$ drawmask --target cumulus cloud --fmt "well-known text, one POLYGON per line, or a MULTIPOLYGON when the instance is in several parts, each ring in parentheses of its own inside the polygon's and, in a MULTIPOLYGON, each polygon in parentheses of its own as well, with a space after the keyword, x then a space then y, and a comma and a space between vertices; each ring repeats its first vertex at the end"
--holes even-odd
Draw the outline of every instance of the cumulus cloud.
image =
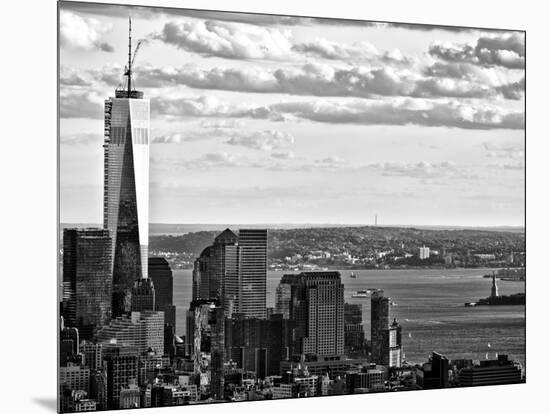
POLYGON ((261 27, 252 25, 212 20, 195 20, 191 21, 168 22, 164 25, 162 32, 152 35, 153 38, 175 46, 184 50, 206 56, 216 56, 231 59, 269 59, 278 60, 288 58, 291 47, 290 31, 267 27, 261 27))
POLYGON ((414 63, 414 59, 404 55, 397 49, 390 51, 381 52, 369 42, 343 43, 320 38, 306 42, 297 43, 292 46, 293 50, 301 54, 313 57, 332 60, 340 60, 349 62, 364 61, 379 63, 410 64, 414 63))
POLYGON ((271 151, 287 147, 294 144, 294 137, 290 134, 286 132, 273 130, 266 130, 247 134, 236 134, 229 139, 226 143, 230 145, 242 146, 253 149, 264 151, 271 151))
POLYGON ((89 92, 85 90, 70 91, 70 92, 62 89, 60 92, 60 118, 83 118, 100 119, 104 117, 104 98, 101 97, 94 92, 89 92))
POLYGON ((434 163, 423 161, 415 163, 406 163, 390 162, 369 164, 363 167, 372 170, 377 171, 384 176, 402 176, 420 178, 428 178, 440 176, 442 174, 456 170, 456 166, 453 162, 446 161, 434 163))
POLYGON ((83 17, 70 11, 62 10, 60 13, 60 42, 63 47, 88 51, 95 50, 100 50, 106 52, 113 52, 114 48, 108 43, 101 40, 101 38, 104 34, 112 29, 112 25, 103 23, 96 19, 83 17))
POLYGON ((62 67, 60 72, 60 76, 59 80, 61 86, 74 87, 88 87, 92 85, 92 81, 88 79, 81 73, 77 71, 73 70, 68 70, 62 67))
POLYGON ((295 153, 292 151, 287 151, 285 152, 275 152, 271 154, 271 157, 278 159, 284 160, 288 160, 296 158, 295 157, 295 153))
POLYGON ((356 99, 291 102, 283 102, 264 106, 244 105, 228 105, 213 97, 198 97, 168 100, 153 100, 152 110, 157 114, 172 117, 182 117, 186 116, 265 119, 280 121, 290 118, 296 118, 325 123, 375 125, 410 125, 454 127, 468 129, 524 129, 524 114, 484 103, 462 103, 456 100, 393 99, 388 101, 356 99))
MULTIPOLYGON (((365 61, 378 64, 410 64, 414 62, 413 58, 405 56, 397 49, 390 51, 380 51, 370 43, 365 41, 352 43, 337 42, 321 38, 300 42, 293 39, 291 31, 266 25, 246 24, 216 19, 208 20, 172 21, 165 24, 161 32, 150 34, 151 38, 170 44, 187 51, 209 57, 213 56, 232 59, 303 60, 308 57, 344 61, 365 61)), ((293 17, 289 20, 296 21, 293 17)), ((252 24, 254 19, 250 19, 252 24)))
POLYGON ((208 153, 194 159, 182 161, 180 165, 185 168, 196 169, 225 168, 260 168, 264 166, 260 163, 254 162, 238 154, 233 154, 225 152, 218 152, 216 153, 208 153))
POLYGON ((485 105, 464 104, 457 101, 435 101, 403 99, 389 101, 375 101, 357 100, 283 103, 271 105, 270 110, 280 114, 282 113, 313 121, 328 123, 344 123, 370 125, 406 125, 443 126, 470 129, 493 129, 497 128, 514 129, 521 129, 525 126, 523 113, 507 111, 501 108, 485 105))
POLYGON ((63 145, 79 145, 98 144, 102 142, 104 138, 101 134, 93 133, 76 133, 78 134, 62 135, 60 137, 60 143, 63 145))
POLYGON ((228 104, 213 96, 204 96, 174 99, 163 99, 156 97, 151 99, 151 111, 153 115, 159 115, 179 119, 186 116, 201 117, 243 118, 264 119, 272 119, 277 120, 277 116, 267 107, 257 106, 248 104, 234 105, 228 104))
POLYGON ((286 148, 294 144, 294 138, 291 134, 284 132, 275 130, 253 131, 252 132, 239 130, 231 128, 211 128, 210 127, 200 130, 189 130, 182 133, 171 133, 159 135, 153 138, 153 143, 166 144, 178 144, 186 142, 211 139, 216 138, 227 138, 223 143, 234 146, 239 146, 251 149, 265 151, 271 151, 286 148))
POLYGON ((525 155, 524 148, 523 144, 499 144, 484 142, 483 146, 486 151, 486 157, 490 158, 513 159, 523 159, 525 155))
POLYGON ((524 165, 523 161, 517 161, 517 162, 498 164, 491 164, 489 165, 491 168, 504 170, 517 171, 524 171, 525 166, 524 165))
POLYGON ((232 119, 219 119, 215 120, 203 120, 200 124, 201 128, 206 128, 221 129, 228 128, 239 128, 244 126, 244 122, 242 120, 232 119))
POLYGON ((354 66, 339 68, 331 65, 309 63, 298 67, 289 67, 272 70, 255 66, 236 68, 219 67, 208 69, 202 69, 192 66, 185 66, 180 68, 166 67, 142 67, 137 70, 136 80, 139 85, 146 87, 162 87, 176 85, 183 85, 197 89, 206 89, 260 93, 274 93, 296 95, 372 98, 380 96, 440 97, 484 98, 500 95, 514 100, 519 96, 513 91, 521 91, 521 83, 515 85, 492 86, 486 82, 456 77, 443 77, 423 76, 407 70, 402 70, 389 66, 377 68, 368 68, 364 66, 354 66))
POLYGON ((524 69, 525 63, 525 45, 524 34, 517 32, 502 34, 479 37, 475 43, 469 44, 460 44, 436 42, 430 46, 429 52, 431 56, 445 61, 456 62, 467 62, 485 66, 501 66, 510 69, 524 69))

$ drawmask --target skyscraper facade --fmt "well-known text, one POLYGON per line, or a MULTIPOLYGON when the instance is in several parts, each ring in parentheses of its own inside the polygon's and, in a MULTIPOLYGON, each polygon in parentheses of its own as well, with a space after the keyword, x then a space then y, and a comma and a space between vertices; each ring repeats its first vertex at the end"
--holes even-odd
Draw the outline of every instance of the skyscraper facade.
POLYGON ((365 341, 365 336, 362 321, 362 308, 361 304, 354 304, 344 303, 344 322, 345 326, 344 343, 346 355, 347 355, 363 352, 365 341))
POLYGON ((387 340, 387 332, 389 325, 389 313, 390 299, 384 296, 384 292, 380 290, 372 293, 371 300, 371 340, 372 358, 373 362, 383 365, 387 364, 385 352, 386 346, 383 346, 387 340))
POLYGON ((148 274, 153 283, 155 291, 155 300, 157 308, 160 310, 166 306, 173 304, 173 276, 172 271, 168 262, 164 257, 150 257, 148 260, 148 274))
POLYGON ((284 275, 282 279, 291 285, 292 293, 290 316, 293 331, 292 352, 296 354, 342 355, 344 351, 344 289, 339 272, 303 272, 296 275, 284 275))
POLYGON ((388 329, 388 339, 387 341, 388 347, 387 351, 388 355, 388 365, 391 367, 401 367, 403 357, 402 354, 402 330, 401 326, 397 322, 395 318, 388 329))
POLYGON ((275 306, 275 313, 282 314, 284 319, 289 319, 290 315, 291 295, 291 284, 285 283, 283 279, 279 284, 276 289, 275 306))
POLYGON ((241 229, 239 232, 238 241, 240 257, 239 264, 239 289, 237 301, 238 307, 237 312, 248 317, 266 318, 266 290, 267 268, 267 229, 241 229))
POLYGON ((225 316, 231 316, 234 312, 248 317, 266 318, 267 243, 267 229, 240 230, 238 236, 230 230, 226 229, 216 237, 213 244, 205 248, 194 263, 193 276, 193 300, 219 300, 224 309, 225 316))
POLYGON ((149 124, 149 100, 143 98, 143 92, 131 89, 131 69, 127 71, 128 81, 128 88, 115 90, 115 96, 105 100, 104 182, 104 228, 111 230, 113 239, 112 254, 113 294, 113 313, 115 317, 130 310, 131 289, 135 279, 142 277, 146 279, 148 272, 147 260, 148 254, 149 156, 150 129, 149 124))
POLYGON ((134 284, 131 291, 131 311, 133 312, 152 311, 156 310, 155 305, 155 289, 152 280, 149 278, 140 278, 135 280, 134 284))
POLYGON ((111 317, 112 311, 111 307, 112 277, 111 271, 112 241, 109 230, 101 229, 88 228, 84 229, 65 229, 63 233, 63 314, 66 325, 78 328, 82 339, 91 338, 95 330, 107 324, 111 317))
POLYGON ((112 320, 109 325, 98 331, 97 338, 98 342, 107 343, 113 343, 119 346, 134 347, 140 352, 145 352, 151 349, 156 353, 161 354, 164 352, 164 313, 155 311, 145 311, 143 312, 132 312, 131 315, 124 315, 112 320))
POLYGON ((148 260, 148 267, 149 277, 153 282, 155 293, 155 310, 162 311, 165 313, 165 323, 170 324, 174 329, 176 325, 176 310, 173 304, 173 276, 172 271, 168 262, 164 257, 150 257, 148 260))

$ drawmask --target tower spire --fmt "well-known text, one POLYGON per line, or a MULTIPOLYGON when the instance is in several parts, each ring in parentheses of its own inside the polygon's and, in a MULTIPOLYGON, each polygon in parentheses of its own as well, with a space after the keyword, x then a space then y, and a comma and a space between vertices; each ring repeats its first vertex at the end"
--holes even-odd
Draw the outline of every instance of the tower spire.
POLYGON ((128 84, 127 95, 129 99, 131 96, 131 84, 132 68, 131 43, 131 17, 129 14, 129 23, 128 52, 128 68, 127 72, 128 80, 128 84))

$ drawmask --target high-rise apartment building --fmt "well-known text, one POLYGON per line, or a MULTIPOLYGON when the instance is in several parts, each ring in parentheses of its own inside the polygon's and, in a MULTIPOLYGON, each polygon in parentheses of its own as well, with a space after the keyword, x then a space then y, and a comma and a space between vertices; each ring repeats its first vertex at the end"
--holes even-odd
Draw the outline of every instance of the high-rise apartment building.
MULTIPOLYGON (((135 279, 142 277, 146 279, 148 272, 147 260, 148 256, 149 168, 150 115, 149 100, 143 98, 143 92, 132 88, 132 69, 130 56, 126 72, 127 80, 127 87, 115 90, 115 96, 105 100, 104 183, 104 228, 111 230, 113 239, 112 254, 113 294, 113 316, 118 316, 130 310, 131 289, 135 279)), ((131 34, 129 40, 129 50, 131 50, 131 34)))
POLYGON ((96 328, 101 328, 111 319, 112 283, 111 263, 112 253, 112 240, 109 230, 103 229, 89 228, 81 229, 73 228, 64 230, 63 235, 63 315, 66 325, 78 328, 82 339, 91 338, 96 328))

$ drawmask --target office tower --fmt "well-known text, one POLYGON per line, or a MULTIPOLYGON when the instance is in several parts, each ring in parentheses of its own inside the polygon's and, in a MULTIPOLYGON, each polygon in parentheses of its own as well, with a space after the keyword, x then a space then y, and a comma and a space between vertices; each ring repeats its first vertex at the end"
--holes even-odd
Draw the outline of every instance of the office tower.
POLYGON ((291 284, 284 282, 284 276, 276 289, 275 308, 275 314, 282 314, 284 319, 290 319, 291 289, 291 284))
POLYGON ((133 312, 152 311, 156 310, 155 305, 155 288, 153 282, 150 278, 140 278, 135 280, 134 284, 131 291, 131 311, 133 312))
POLYGON ((290 310, 290 317, 293 329, 292 354, 340 355, 344 353, 344 289, 339 272, 303 272, 295 275, 284 275, 283 279, 291 284, 292 294, 292 304, 290 310))
POLYGON ((87 393, 89 392, 89 386, 90 372, 89 368, 81 366, 78 364, 68 363, 67 366, 59 367, 59 390, 62 395, 67 392, 81 390, 87 393))
POLYGON ((146 278, 148 273, 147 259, 148 255, 149 156, 149 141, 150 137, 149 116, 149 100, 143 98, 143 92, 132 89, 131 32, 130 26, 129 43, 129 59, 126 73, 127 87, 115 90, 115 96, 105 100, 104 182, 104 228, 110 230, 113 237, 112 256, 113 296, 113 316, 116 317, 130 310, 130 300, 131 290, 134 280, 141 277, 146 278))
POLYGON ((60 367, 59 372, 59 382, 61 386, 73 390, 82 390, 88 392, 89 388, 89 382, 90 370, 86 367, 81 366, 77 364, 73 364, 69 363, 66 367, 60 367))
POLYGON ((389 314, 390 298, 383 296, 383 291, 379 290, 372 293, 371 298, 371 345, 372 361, 381 365, 387 365, 388 363, 386 354, 384 351, 384 341, 389 325, 389 314))
POLYGON ((111 268, 112 240, 108 230, 91 228, 81 229, 65 229, 63 233, 63 313, 66 326, 73 326, 78 328, 83 339, 92 338, 95 329, 105 325, 111 317, 111 297, 112 281, 111 268))
POLYGON ((119 409, 123 409, 140 408, 141 394, 140 390, 135 381, 131 381, 128 385, 121 388, 119 395, 119 409))
POLYGON ((226 229, 216 237, 212 245, 204 249, 199 258, 195 259, 193 274, 193 300, 220 300, 224 308, 224 312, 229 315, 234 311, 234 307, 239 295, 239 249, 237 245, 237 237, 231 230, 226 229))
POLYGON ((266 312, 266 290, 267 268, 267 229, 241 229, 238 236, 239 254, 239 288, 237 296, 235 311, 248 317, 252 317, 265 318, 266 312))
POLYGON ((71 362, 77 362, 80 357, 80 352, 79 347, 80 343, 79 330, 73 327, 65 327, 64 323, 64 319, 65 318, 61 317, 60 343, 59 347, 60 357, 59 361, 61 366, 67 366, 71 362))
POLYGON ((231 230, 227 229, 218 235, 211 246, 206 247, 195 261, 193 272, 193 300, 219 300, 224 309, 225 315, 229 316, 236 312, 250 317, 266 318, 266 296, 267 260, 267 230, 240 230, 237 237, 231 230))
POLYGON ((194 364, 193 369, 195 374, 199 374, 200 372, 204 372, 206 368, 201 356, 201 352, 211 352, 211 338, 213 325, 215 326, 216 320, 211 317, 218 314, 217 312, 213 313, 216 309, 220 308, 218 300, 193 300, 187 313, 187 318, 186 322, 187 330, 186 334, 187 348, 189 354, 194 364))
POLYGON ((224 310, 222 306, 210 307, 209 317, 210 333, 210 352, 211 358, 210 375, 211 379, 210 384, 210 389, 211 397, 215 400, 224 400, 224 371, 225 349, 225 321, 224 310))
POLYGON ((346 355, 357 353, 361 353, 364 351, 365 339, 365 335, 362 323, 362 308, 361 304, 354 304, 344 303, 344 346, 346 355))
POLYGON ((156 376, 161 370, 170 367, 170 358, 164 355, 160 355, 150 352, 142 354, 138 357, 138 386, 145 386, 148 384, 153 383, 156 376))
POLYGON ((149 277, 153 282, 155 293, 155 310, 162 311, 165 313, 165 322, 175 328, 176 324, 176 310, 173 304, 173 275, 169 264, 165 258, 161 257, 149 257, 148 267, 149 277))
POLYGON ((92 371, 98 370, 102 368, 103 354, 103 343, 95 343, 84 341, 81 346, 81 351, 83 355, 83 364, 88 367, 92 371))
POLYGON ((194 262, 194 266, 192 276, 192 300, 208 300, 210 297, 210 275, 212 271, 212 265, 211 254, 212 246, 208 246, 203 250, 198 258, 194 262))
POLYGON ((112 320, 109 324, 97 332, 97 341, 106 344, 113 343, 119 346, 129 346, 136 347, 138 352, 146 352, 150 349, 159 354, 164 353, 164 313, 156 311, 146 311, 142 312, 132 312, 131 315, 124 315, 112 320))
POLYGON ((256 377, 262 379, 267 376, 278 375, 280 371, 280 362, 288 359, 289 321, 280 314, 271 315, 269 319, 246 318, 242 315, 234 314, 232 318, 227 320, 226 329, 226 352, 227 358, 234 362, 238 368, 255 373, 256 377))
POLYGON ((107 355, 105 359, 105 365, 107 381, 107 409, 118 409, 119 407, 121 390, 133 383, 137 382, 138 368, 138 357, 135 355, 114 355, 107 355))
POLYGON ((388 358, 388 365, 391 367, 401 367, 402 359, 402 331, 401 327, 394 317, 394 319, 387 331, 388 340, 383 342, 388 343, 388 350, 387 348, 388 358))
POLYGON ((449 361, 445 356, 433 351, 429 362, 424 364, 421 368, 417 369, 416 376, 416 384, 425 389, 431 389, 444 388, 449 386, 449 361))
POLYGON ((105 369, 100 370, 91 370, 90 373, 90 385, 89 383, 90 391, 89 396, 96 401, 96 410, 107 410, 107 373, 105 369))
POLYGON ((522 378, 521 368, 508 359, 508 355, 498 355, 497 360, 483 360, 477 365, 460 370, 459 377, 459 382, 460 386, 500 385, 517 383, 521 382, 522 378))

